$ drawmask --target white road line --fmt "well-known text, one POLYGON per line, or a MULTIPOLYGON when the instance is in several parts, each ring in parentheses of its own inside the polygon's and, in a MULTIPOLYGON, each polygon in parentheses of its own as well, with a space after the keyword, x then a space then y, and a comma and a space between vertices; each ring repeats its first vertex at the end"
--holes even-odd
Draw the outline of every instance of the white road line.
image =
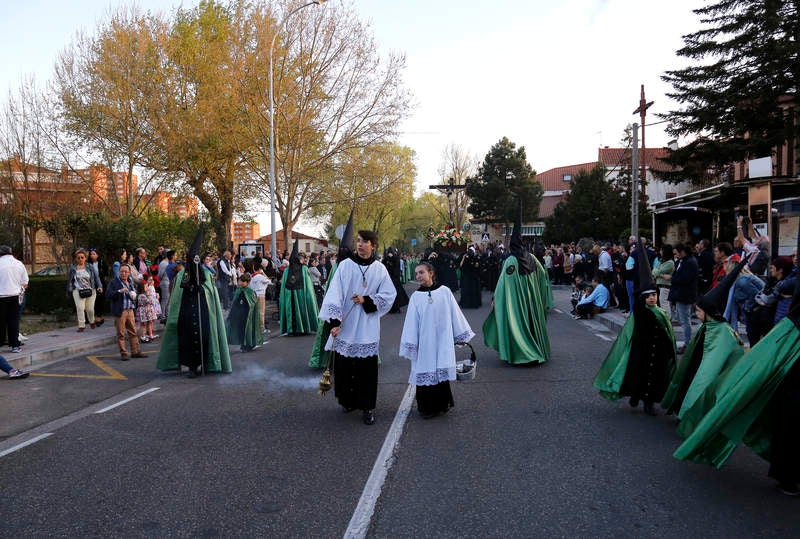
POLYGON ((24 442, 16 445, 4 451, 0 452, 0 458, 14 452, 27 446, 35 443, 52 435, 54 433, 45 433, 24 442))
POLYGON ((143 396, 150 393, 160 389, 159 387, 154 387, 123 400, 119 402, 104 408, 96 411, 95 414, 99 414, 104 413, 113 409, 143 396))
POLYGON ((558 313, 561 314, 563 314, 563 311, 557 308, 554 308, 553 310, 558 313))
POLYGON ((347 529, 344 534, 344 539, 360 539, 366 537, 374 511, 378 499, 389 470, 394 462, 394 454, 398 446, 404 425, 409 414, 415 393, 415 386, 409 385, 398 409, 380 452, 377 458, 347 529))
POLYGON ((613 342, 614 340, 614 339, 599 333, 597 333, 596 336, 604 340, 609 342, 613 342))

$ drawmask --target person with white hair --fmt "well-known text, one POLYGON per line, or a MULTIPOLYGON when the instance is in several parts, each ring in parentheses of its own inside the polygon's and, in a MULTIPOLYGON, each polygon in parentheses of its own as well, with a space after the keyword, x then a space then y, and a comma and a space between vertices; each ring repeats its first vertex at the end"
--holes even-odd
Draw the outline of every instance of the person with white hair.
POLYGON ((28 286, 28 277, 26 267, 13 256, 11 247, 6 245, 0 245, 0 342, 7 342, 13 353, 20 353, 22 345, 19 338, 19 316, 20 296, 28 286))

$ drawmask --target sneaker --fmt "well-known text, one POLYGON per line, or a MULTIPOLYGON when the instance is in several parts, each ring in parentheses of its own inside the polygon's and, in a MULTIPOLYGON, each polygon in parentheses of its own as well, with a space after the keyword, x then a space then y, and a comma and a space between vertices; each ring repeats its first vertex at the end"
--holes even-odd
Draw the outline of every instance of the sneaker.
POLYGON ((155 339, 159 338, 159 335, 157 334, 156 334, 149 336, 149 337, 151 341, 155 339))
POLYGON ((145 358, 146 356, 144 354, 140 353, 135 353, 131 355, 131 358, 145 358))
POLYGON ((11 350, 12 353, 21 353, 22 351, 21 346, 17 346, 19 347, 12 347, 11 350))
POLYGON ((19 341, 27 341, 29 337, 23 334, 24 333, 19 333, 18 338, 19 341))
POLYGON ((141 343, 149 343, 150 341, 150 339, 146 337, 142 337, 140 340, 141 343))
POLYGON ((18 369, 12 369, 8 374, 8 378, 11 379, 20 379, 28 377, 30 373, 27 371, 22 370, 18 369))

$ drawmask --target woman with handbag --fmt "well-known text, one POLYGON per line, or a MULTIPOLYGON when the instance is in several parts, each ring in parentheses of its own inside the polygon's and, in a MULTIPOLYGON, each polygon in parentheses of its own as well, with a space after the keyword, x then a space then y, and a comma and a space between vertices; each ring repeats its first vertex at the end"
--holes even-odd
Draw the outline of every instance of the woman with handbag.
POLYGON ((83 332, 85 328, 85 321, 87 317, 92 329, 96 328, 94 306, 97 293, 102 293, 102 285, 97 271, 91 264, 87 264, 87 252, 83 249, 77 249, 74 255, 74 261, 69 270, 69 278, 67 284, 67 293, 71 294, 75 303, 78 322, 78 332, 83 332))

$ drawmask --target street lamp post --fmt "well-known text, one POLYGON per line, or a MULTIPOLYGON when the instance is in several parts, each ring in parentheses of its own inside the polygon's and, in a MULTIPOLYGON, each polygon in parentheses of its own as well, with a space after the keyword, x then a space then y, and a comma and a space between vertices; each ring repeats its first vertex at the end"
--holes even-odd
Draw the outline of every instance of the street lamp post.
POLYGON ((276 183, 275 168, 274 122, 273 74, 273 54, 275 42, 279 32, 284 26, 289 17, 302 9, 312 5, 320 5, 327 0, 312 0, 289 11, 282 19, 278 25, 271 42, 269 53, 269 112, 270 132, 269 136, 270 170, 270 210, 271 232, 271 247, 270 252, 273 262, 277 264, 277 254, 275 232, 276 227, 275 210, 276 183))

